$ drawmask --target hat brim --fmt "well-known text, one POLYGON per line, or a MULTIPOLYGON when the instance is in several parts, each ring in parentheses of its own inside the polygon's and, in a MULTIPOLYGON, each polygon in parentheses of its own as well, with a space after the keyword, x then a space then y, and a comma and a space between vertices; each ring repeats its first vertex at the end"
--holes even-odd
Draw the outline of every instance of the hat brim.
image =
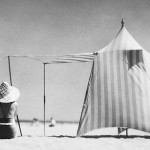
POLYGON ((18 100, 18 99, 20 96, 20 91, 16 88, 12 86, 10 86, 9 89, 10 91, 8 95, 1 99, 0 98, 0 102, 4 103, 8 103, 13 102, 17 100, 18 100))

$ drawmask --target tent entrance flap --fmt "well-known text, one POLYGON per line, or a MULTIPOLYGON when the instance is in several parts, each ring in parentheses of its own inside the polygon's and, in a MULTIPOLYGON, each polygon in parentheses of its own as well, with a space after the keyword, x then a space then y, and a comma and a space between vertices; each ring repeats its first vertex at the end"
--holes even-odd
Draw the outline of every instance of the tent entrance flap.
MULTIPOLYGON (((83 105, 81 114, 78 128, 77 132, 77 136, 81 136, 79 135, 83 133, 82 132, 81 129, 85 127, 80 127, 83 125, 83 121, 87 119, 84 118, 86 118, 88 107, 88 99, 89 93, 90 83, 92 79, 93 75, 94 63, 94 61, 92 66, 90 75, 89 80, 88 82, 86 91, 83 105)), ((85 133, 85 130, 84 131, 85 133)))

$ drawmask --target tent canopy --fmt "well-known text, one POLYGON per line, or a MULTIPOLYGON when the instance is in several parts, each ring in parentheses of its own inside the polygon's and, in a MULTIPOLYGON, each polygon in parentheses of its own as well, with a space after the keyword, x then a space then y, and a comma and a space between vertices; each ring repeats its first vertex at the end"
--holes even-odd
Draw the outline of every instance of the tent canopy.
POLYGON ((37 55, 38 56, 32 55, 27 55, 23 56, 19 55, 14 55, 10 57, 19 57, 31 59, 38 61, 42 62, 40 63, 50 64, 65 63, 71 63, 86 62, 90 62, 94 60, 94 53, 78 53, 80 54, 76 54, 62 55, 58 56, 60 55, 37 55))
POLYGON ((77 134, 78 137, 86 133, 95 129, 109 127, 125 127, 132 128, 145 131, 150 133, 150 101, 149 103, 150 95, 149 91, 150 87, 150 65, 148 59, 150 60, 150 56, 134 39, 129 33, 124 26, 123 26, 119 32, 116 36, 108 45, 98 52, 94 60, 93 67, 91 71, 91 75, 89 81, 83 107, 77 134))

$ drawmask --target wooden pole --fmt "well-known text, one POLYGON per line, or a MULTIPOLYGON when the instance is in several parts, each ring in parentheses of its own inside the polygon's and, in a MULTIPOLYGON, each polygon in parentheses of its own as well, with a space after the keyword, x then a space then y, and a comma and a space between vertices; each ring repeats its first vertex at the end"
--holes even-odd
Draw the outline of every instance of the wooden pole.
MULTIPOLYGON (((9 71, 10 83, 12 87, 12 82, 11 71, 10 60, 10 56, 8 56, 8 61, 9 71)), ((17 120, 18 123, 21 136, 22 136, 22 133, 19 120, 18 114, 16 114, 17 120)))
POLYGON ((126 136, 128 136, 128 128, 126 128, 126 136))
POLYGON ((44 137, 45 135, 45 121, 46 123, 45 118, 45 104, 46 100, 45 93, 45 62, 44 64, 44 137))

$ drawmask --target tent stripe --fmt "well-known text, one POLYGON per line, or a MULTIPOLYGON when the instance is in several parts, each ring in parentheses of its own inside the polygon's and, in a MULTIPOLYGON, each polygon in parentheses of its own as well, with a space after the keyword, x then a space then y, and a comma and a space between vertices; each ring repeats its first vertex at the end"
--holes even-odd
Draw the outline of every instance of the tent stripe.
POLYGON ((98 55, 95 63, 97 64, 95 65, 94 66, 95 68, 93 69, 97 68, 97 85, 96 90, 97 88, 97 93, 95 95, 97 96, 98 106, 97 107, 98 111, 97 114, 98 112, 97 116, 98 114, 97 124, 97 128, 101 127, 101 119, 102 121, 101 114, 101 106, 102 104, 100 100, 98 99, 101 99, 101 94, 97 94, 101 91, 102 86, 101 88, 101 79, 100 75, 101 75, 100 69, 101 69, 100 65, 97 65, 100 64, 100 55, 98 55), (97 67, 95 67, 96 65, 97 67))
POLYGON ((144 89, 150 89, 150 84, 149 86, 150 82, 146 82, 149 81, 146 79, 148 79, 147 74, 145 77, 147 77, 147 78, 143 78, 142 77, 143 83, 143 91, 142 89, 143 95, 143 99, 142 100, 144 104, 144 110, 145 122, 142 122, 146 124, 145 129, 146 131, 147 129, 150 133, 150 123, 149 125, 150 121, 150 114, 149 116, 150 112, 150 104, 149 99, 146 98, 149 97, 150 99, 150 92, 147 90, 144 89))
POLYGON ((91 120, 90 125, 90 129, 92 130, 94 128, 95 124, 96 117, 95 119, 96 116, 95 115, 96 110, 95 107, 95 99, 94 88, 95 90, 94 86, 95 82, 94 83, 93 78, 91 78, 91 83, 92 83, 94 84, 90 84, 90 90, 91 88, 90 92, 91 90, 91 96, 92 98, 90 102, 89 100, 90 104, 90 113, 89 111, 90 116, 89 114, 90 118, 89 120, 91 120))
POLYGON ((136 92, 135 97, 136 103, 137 105, 136 109, 137 107, 137 124, 138 128, 137 126, 138 129, 142 129, 142 127, 141 124, 142 126, 141 121, 141 110, 140 105, 141 107, 140 102, 141 98, 140 94, 141 96, 141 89, 140 85, 141 85, 139 78, 140 72, 138 71, 138 67, 136 66, 134 67, 133 68, 135 79, 135 81, 137 85, 135 87, 136 92))
POLYGON ((92 99, 92 95, 90 94, 92 94, 91 89, 91 81, 93 74, 92 75, 90 79, 89 88, 91 90, 89 90, 87 99, 86 106, 88 105, 88 109, 86 111, 88 112, 85 114, 86 120, 87 118, 87 123, 88 123, 86 128, 88 132, 89 131, 91 130, 91 114, 92 116, 91 112, 91 108, 92 108, 91 104, 92 102, 88 100, 91 99, 92 99))
MULTIPOLYGON (((125 126, 130 126, 131 124, 131 108, 130 105, 131 107, 130 103, 131 95, 130 97, 131 93, 131 87, 129 85, 131 84, 128 84, 129 82, 127 71, 128 71, 128 67, 126 66, 127 62, 127 59, 125 59, 124 62, 124 69, 125 67, 124 72, 124 77, 125 83, 124 81, 125 85, 124 90, 125 90, 126 102, 126 109, 127 117, 127 121, 125 126)), ((126 51, 122 54, 126 57, 127 57, 128 53, 128 51, 126 51)))
POLYGON ((108 95, 108 101, 107 99, 108 105, 108 126, 112 126, 112 96, 111 81, 111 64, 110 59, 111 53, 106 53, 107 61, 107 83, 108 87, 107 85, 108 95))
POLYGON ((123 60, 124 55, 123 51, 118 52, 120 53, 120 78, 121 76, 120 82, 121 80, 120 84, 121 83, 120 91, 124 91, 121 93, 121 98, 122 112, 122 118, 121 116, 122 119, 120 126, 126 126, 127 124, 127 114, 126 101, 126 97, 125 93, 126 85, 125 84, 126 80, 125 82, 124 67, 124 60, 123 62, 124 58, 123 60))
POLYGON ((138 66, 139 76, 141 82, 140 82, 141 84, 140 88, 141 88, 140 100, 141 114, 141 119, 142 129, 140 129, 144 131, 146 128, 145 129, 146 125, 146 119, 147 117, 145 116, 149 116, 145 113, 148 111, 145 101, 147 99, 148 95, 146 97, 144 96, 145 91, 146 91, 148 90, 145 90, 144 86, 146 86, 146 89, 148 89, 147 84, 148 83, 144 84, 146 83, 143 84, 143 82, 144 82, 148 79, 145 71, 145 67, 143 66, 144 64, 143 58, 142 51, 139 51, 139 58, 140 62, 138 66), (144 79, 145 81, 142 80, 144 79))
MULTIPOLYGON (((116 125, 116 99, 117 97, 115 95, 116 86, 115 88, 116 84, 117 72, 116 74, 115 69, 114 65, 111 65, 111 70, 112 74, 111 78, 112 82, 111 84, 112 94, 112 98, 114 98, 112 102, 112 127, 115 127, 116 125)), ((115 64, 116 56, 116 54, 112 52, 112 59, 109 60, 113 62, 110 62, 110 64, 113 63, 111 64, 115 64)))
POLYGON ((118 114, 119 110, 119 104, 118 106, 119 101, 119 97, 118 84, 117 80, 118 80, 117 66, 118 62, 118 58, 115 52, 114 54, 113 52, 113 56, 112 54, 114 60, 113 64, 117 64, 114 66, 114 86, 113 84, 114 88, 113 86, 114 97, 115 109, 112 110, 114 110, 116 119, 114 120, 116 121, 114 126, 118 126, 119 124, 119 112, 118 114))
POLYGON ((104 84, 104 88, 105 92, 104 90, 105 97, 104 101, 105 105, 105 127, 108 127, 109 113, 108 102, 109 104, 108 99, 108 86, 107 81, 108 81, 107 77, 108 79, 107 74, 107 61, 108 63, 107 53, 104 53, 104 55, 103 60, 105 69, 104 84))
MULTIPOLYGON (((150 95, 150 93, 147 89, 146 91, 146 96, 145 100, 146 100, 147 111, 147 115, 146 115, 148 119, 147 124, 148 128, 147 126, 147 129, 150 133, 150 101, 149 101, 150 95), (148 98, 147 98, 147 97, 148 97, 148 98)), ((146 86, 147 87, 145 88, 150 89, 150 82, 147 82, 148 81, 150 81, 150 80, 148 80, 146 82, 146 80, 145 78, 146 86)), ((146 131, 146 130, 145 129, 145 131, 146 131)))
POLYGON ((94 67, 94 63, 93 61, 93 66, 92 66, 90 79, 89 84, 89 92, 88 99, 87 104, 88 102, 88 107, 89 109, 87 111, 88 115, 87 113, 88 117, 87 115, 88 120, 86 121, 88 121, 87 130, 89 131, 93 129, 94 127, 94 120, 95 122, 94 111, 96 110, 93 110, 94 106, 94 97, 93 99, 94 93, 92 92, 95 92, 91 89, 95 89, 94 88, 93 84, 90 83, 94 83, 93 80, 94 72, 93 71, 94 67), (92 99, 92 101, 89 101, 89 99, 92 99))
POLYGON ((143 71, 145 70, 141 69, 143 65, 143 60, 142 51, 140 50, 141 51, 137 51, 137 59, 138 57, 137 62, 137 66, 136 64, 137 72, 136 72, 139 82, 139 86, 138 86, 140 90, 139 93, 138 97, 139 99, 139 109, 140 115, 139 113, 140 117, 139 115, 140 119, 139 117, 140 124, 139 127, 140 125, 139 129, 142 130, 143 129, 144 119, 143 121, 144 117, 143 113, 144 115, 143 108, 143 101, 141 101, 142 99, 142 85, 141 87, 142 83, 142 79, 141 81, 142 78, 141 73, 145 73, 143 71))
POLYGON ((117 64, 118 72, 118 80, 119 86, 118 86, 119 100, 119 112, 117 113, 120 113, 119 118, 120 116, 119 128, 121 126, 122 128, 123 124, 123 104, 122 103, 123 99, 122 94, 123 96, 122 85, 122 78, 121 74, 122 70, 121 65, 121 59, 122 61, 121 56, 121 52, 120 51, 116 54, 118 54, 118 66, 117 64))
MULTIPOLYGON (((94 84, 93 87, 94 85, 93 89, 95 89, 94 92, 95 98, 94 96, 93 102, 94 100, 94 107, 95 109, 96 107, 95 112, 94 116, 95 115, 94 125, 93 129, 94 127, 94 129, 98 127, 98 123, 99 113, 99 102, 97 94, 98 95, 97 93, 99 92, 99 86, 97 86, 97 83, 99 83, 94 81, 99 81, 99 79, 97 78, 99 78, 97 74, 94 74, 94 78, 92 79, 94 84)), ((96 72, 99 72, 99 68, 97 67, 93 69, 96 69, 96 72)), ((96 56, 95 62, 93 63, 97 63, 98 60, 96 56)))
POLYGON ((101 98, 101 110, 100 115, 101 113, 101 119, 100 124, 101 122, 101 127, 105 127, 105 94, 104 83, 105 85, 104 78, 105 74, 104 73, 104 56, 103 52, 100 56, 100 65, 101 63, 100 70, 100 74, 101 88, 100 94, 101 98))
MULTIPOLYGON (((95 109, 95 113, 94 116, 95 114, 94 128, 94 129, 98 127, 98 123, 99 113, 99 104, 98 95, 100 94, 96 94, 100 91, 99 88, 101 86, 97 85, 97 84, 99 81, 99 79, 98 74, 94 74, 94 78, 95 78, 97 82, 96 83, 94 79, 93 82, 94 84, 93 90, 94 89, 95 89, 94 92, 95 97, 94 97, 93 101, 94 99, 94 108, 97 108, 95 109)), ((96 69, 96 72, 99 72, 99 67, 93 69, 96 69)), ((98 60, 96 56, 95 62, 93 63, 97 63, 98 60)))
POLYGON ((145 88, 143 87, 147 87, 147 84, 144 82, 146 81, 143 77, 143 71, 140 71, 141 86, 141 102, 142 116, 141 115, 142 121, 142 130, 145 130, 147 120, 146 122, 147 118, 148 120, 147 115, 147 110, 148 112, 147 107, 147 103, 145 98, 146 94, 146 91, 144 90, 145 88))
MULTIPOLYGON (((150 92, 147 90, 145 92, 145 99, 142 101, 146 103, 145 104, 144 110, 147 109, 147 111, 145 112, 148 112, 144 114, 146 114, 145 116, 146 120, 145 118, 146 122, 145 120, 147 126, 146 126, 148 131, 150 132, 150 99, 149 101, 150 97, 150 92)), ((144 62, 146 61, 143 62, 146 63, 146 69, 143 70, 145 70, 144 75, 145 73, 144 83, 145 87, 144 88, 146 89, 150 89, 150 74, 149 70, 150 72, 150 67, 147 62, 148 61, 144 62)), ((144 92, 144 89, 143 90, 144 92)))
POLYGON ((132 86, 132 81, 129 70, 129 66, 130 60, 128 58, 130 58, 129 55, 130 57, 130 53, 128 51, 127 53, 127 65, 128 63, 127 72, 127 84, 129 85, 128 88, 129 102, 129 110, 128 115, 129 113, 131 123, 131 127, 134 128, 134 112, 133 101, 133 97, 132 93, 133 93, 132 88, 131 84, 132 86))
POLYGON ((116 74, 118 75, 117 78, 116 83, 118 83, 116 89, 116 91, 115 91, 117 94, 118 100, 116 104, 117 104, 117 108, 116 112, 117 116, 117 121, 118 119, 117 126, 119 127, 122 121, 121 119, 123 119, 121 117, 123 112, 122 111, 122 106, 121 99, 122 91, 120 90, 121 84, 120 68, 120 53, 118 53, 120 52, 116 53, 117 57, 117 60, 116 64, 117 62, 116 66, 117 70, 116 74))
MULTIPOLYGON (((129 92, 130 88, 129 90, 128 77, 127 71, 128 71, 127 63, 127 59, 126 59, 124 59, 123 62, 123 66, 121 66, 125 69, 123 70, 124 76, 124 91, 125 99, 124 99, 126 107, 126 112, 125 110, 126 116, 126 121, 124 123, 125 128, 126 127, 130 125, 131 123, 130 112, 131 114, 130 110, 130 106, 129 102, 130 104, 129 100, 130 102, 129 98, 130 100, 129 92)), ((127 51, 124 51, 123 54, 123 59, 125 57, 126 58, 127 56, 127 51)))
MULTIPOLYGON (((147 90, 146 91, 146 99, 145 97, 146 104, 147 108, 146 106, 147 110, 147 115, 146 115, 148 119, 147 123, 146 121, 148 127, 147 128, 147 129, 150 133, 150 92, 147 90), (147 99, 147 97, 148 97, 148 98, 147 99)), ((145 80, 145 81, 146 89, 149 89, 150 89, 150 83, 150 79, 148 77, 148 75, 146 76, 148 80, 146 81, 146 77, 145 80), (147 81, 148 81, 149 81, 148 83, 147 81)))
MULTIPOLYGON (((132 74, 131 74, 133 79, 133 83, 135 84, 132 84, 133 92, 132 91, 133 99, 133 103, 134 111, 135 123, 134 121, 135 125, 134 124, 135 128, 138 128, 138 121, 137 110, 138 112, 137 107, 137 101, 136 100, 137 96, 136 98, 137 93, 136 88, 135 75, 134 77, 135 73, 134 71, 132 68, 129 70, 132 70, 132 74)), ((133 51, 131 51, 131 54, 132 58, 131 56, 132 60, 131 58, 132 65, 136 64, 136 54, 135 56, 136 52, 135 54, 136 50, 135 52, 133 51)), ((134 66, 133 67, 134 69, 134 66)))
MULTIPOLYGON (((146 120, 144 113, 144 104, 143 104, 145 100, 145 99, 142 98, 143 93, 143 89, 142 78, 144 71, 143 73, 143 69, 142 71, 138 66, 139 76, 140 83, 141 87, 140 85, 141 90, 140 97, 139 102, 140 100, 141 117, 141 130, 144 130, 145 125, 146 127, 145 118, 146 120)), ((147 110, 146 109, 146 111, 147 111, 147 110)))

